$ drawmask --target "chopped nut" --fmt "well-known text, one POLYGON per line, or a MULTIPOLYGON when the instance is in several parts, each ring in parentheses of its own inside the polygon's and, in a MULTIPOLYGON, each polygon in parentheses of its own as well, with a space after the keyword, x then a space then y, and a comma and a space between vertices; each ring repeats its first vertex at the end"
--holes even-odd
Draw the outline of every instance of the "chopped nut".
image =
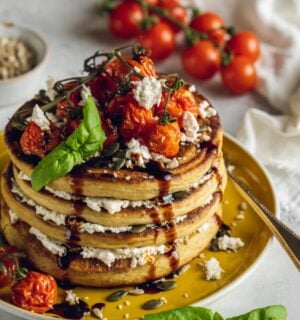
POLYGON ((128 319, 130 317, 129 313, 126 313, 123 317, 126 319, 128 319))
POLYGON ((117 309, 122 310, 123 309, 123 305, 119 304, 117 307, 117 309))
POLYGON ((130 301, 126 300, 124 303, 124 305, 129 306, 130 306, 130 301))
POLYGON ((183 296, 184 298, 188 298, 189 296, 189 294, 188 293, 184 293, 183 296))
POLYGON ((204 259, 205 258, 205 254, 204 253, 200 253, 198 256, 199 258, 204 259))
POLYGON ((244 202, 244 201, 240 203, 238 207, 238 209, 243 211, 247 210, 248 206, 246 202, 244 202))
POLYGON ((93 308, 92 311, 93 315, 98 318, 101 319, 103 319, 103 315, 101 310, 98 308, 93 308))

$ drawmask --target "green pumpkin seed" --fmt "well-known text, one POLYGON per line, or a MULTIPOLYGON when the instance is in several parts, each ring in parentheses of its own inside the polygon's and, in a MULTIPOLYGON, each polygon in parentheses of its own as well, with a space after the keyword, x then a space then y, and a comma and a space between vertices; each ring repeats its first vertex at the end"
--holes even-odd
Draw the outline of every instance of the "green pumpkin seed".
POLYGON ((157 289, 161 291, 168 291, 173 289, 177 286, 176 282, 172 281, 161 281, 156 284, 157 289))
POLYGON ((121 169, 125 164, 125 159, 123 158, 121 158, 117 160, 113 163, 113 168, 116 169, 121 169))
POLYGON ((164 306, 164 303, 162 299, 151 299, 153 300, 149 300, 142 305, 142 308, 146 310, 151 310, 156 309, 162 306, 163 304, 164 306))
POLYGON ((120 146, 118 142, 112 144, 111 145, 104 149, 103 150, 101 155, 105 157, 111 157, 113 155, 119 150, 120 146))
POLYGON ((131 230, 132 233, 140 233, 146 230, 147 226, 145 225, 134 225, 131 230))
POLYGON ((188 193, 187 191, 179 191, 174 193, 173 194, 173 198, 177 200, 180 200, 186 197, 187 197, 188 193))
POLYGON ((123 150, 119 150, 114 154, 114 158, 125 158, 125 152, 123 150))
POLYGON ((110 302, 114 302, 119 300, 126 296, 128 293, 129 292, 124 290, 121 290, 117 291, 113 293, 106 298, 106 300, 110 302))

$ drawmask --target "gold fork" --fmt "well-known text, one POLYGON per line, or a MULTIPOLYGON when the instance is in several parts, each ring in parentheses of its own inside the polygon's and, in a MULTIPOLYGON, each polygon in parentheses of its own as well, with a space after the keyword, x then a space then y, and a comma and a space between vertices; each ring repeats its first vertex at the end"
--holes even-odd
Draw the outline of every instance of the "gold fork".
POLYGON ((300 272, 300 237, 277 218, 276 218, 274 214, 263 205, 243 182, 233 174, 227 170, 228 175, 234 184, 238 191, 263 221, 272 233, 277 239, 287 253, 297 268, 300 272))

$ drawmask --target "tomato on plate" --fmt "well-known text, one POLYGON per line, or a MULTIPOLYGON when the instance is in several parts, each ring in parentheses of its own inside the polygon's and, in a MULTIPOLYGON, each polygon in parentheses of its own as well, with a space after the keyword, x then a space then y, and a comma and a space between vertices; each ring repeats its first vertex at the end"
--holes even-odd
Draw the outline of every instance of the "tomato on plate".
POLYGON ((12 288, 12 297, 13 303, 17 306, 29 311, 33 311, 37 313, 44 313, 51 309, 57 298, 57 285, 55 280, 52 276, 39 273, 38 272, 30 271, 25 278, 16 283, 12 288))
POLYGON ((147 129, 145 142, 150 151, 158 153, 163 155, 167 157, 174 157, 179 151, 180 135, 180 131, 179 126, 177 122, 166 124, 160 124, 156 121, 152 121, 147 125, 146 130, 147 129))
POLYGON ((207 12, 202 14, 201 14, 192 20, 190 24, 190 27, 200 32, 206 32, 208 36, 208 38, 222 45, 224 44, 225 40, 226 33, 224 29, 223 30, 224 23, 223 19, 216 14, 211 12, 207 12))
POLYGON ((130 0, 122 2, 114 9, 109 18, 109 26, 112 33, 116 36, 122 38, 127 39, 138 36, 140 32, 140 24, 143 19, 143 12, 141 6, 134 1, 128 1, 130 0))
POLYGON ((260 46, 258 38, 251 32, 249 31, 243 31, 236 33, 228 42, 228 47, 232 52, 235 55, 240 55, 248 57, 252 62, 256 61, 259 58, 260 54, 260 46))
POLYGON ((211 78, 215 73, 219 70, 221 62, 221 56, 219 50, 209 41, 198 41, 195 45, 185 48, 182 53, 181 57, 183 66, 186 72, 195 77, 203 80, 211 78))
POLYGON ((151 51, 151 58, 155 60, 162 60, 166 58, 171 55, 174 51, 176 46, 175 35, 170 26, 164 22, 160 21, 150 28, 150 29, 143 31, 139 38, 139 42, 147 49, 151 51))
POLYGON ((248 57, 240 56, 236 56, 231 63, 227 66, 223 66, 221 69, 221 74, 224 85, 233 93, 244 93, 254 88, 257 82, 256 70, 252 62, 248 57))
MULTIPOLYGON (((187 15, 187 10, 182 6, 178 0, 160 0, 157 5, 161 8, 167 10, 170 15, 171 16, 179 22, 183 24, 186 24, 188 16, 187 15)), ((170 26, 174 33, 178 33, 181 29, 175 24, 170 22, 166 19, 161 19, 170 26)))

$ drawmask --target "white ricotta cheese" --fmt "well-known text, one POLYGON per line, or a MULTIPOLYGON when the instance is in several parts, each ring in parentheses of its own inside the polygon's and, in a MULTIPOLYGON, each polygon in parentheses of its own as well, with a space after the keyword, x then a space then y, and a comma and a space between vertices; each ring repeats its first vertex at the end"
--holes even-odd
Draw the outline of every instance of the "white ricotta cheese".
POLYGON ((52 253, 59 256, 63 256, 65 254, 66 250, 66 249, 61 243, 49 238, 45 234, 41 232, 37 229, 33 227, 32 226, 29 230, 30 233, 32 234, 41 242, 44 247, 52 253))
POLYGON ((162 155, 157 153, 151 152, 151 156, 153 160, 158 161, 164 164, 167 169, 173 169, 179 166, 179 162, 177 158, 173 158, 171 159, 166 157, 162 155))
POLYGON ((87 205, 90 208, 95 211, 100 212, 102 208, 106 209, 110 214, 115 214, 113 213, 119 212, 124 208, 128 207, 131 201, 118 199, 105 198, 89 197, 85 197, 83 200, 87 205))
POLYGON ((65 293, 66 294, 65 301, 68 302, 69 305, 74 305, 79 303, 79 299, 77 295, 72 291, 74 290, 66 290, 65 293))
POLYGON ((201 117, 204 118, 209 118, 217 115, 217 111, 214 108, 210 107, 208 101, 204 100, 198 105, 199 112, 201 117))
POLYGON ((244 243, 240 238, 236 237, 231 237, 227 235, 221 236, 223 237, 218 238, 218 246, 219 250, 223 251, 227 251, 230 250, 235 252, 239 250, 240 248, 244 246, 244 243))
POLYGON ((85 232, 90 234, 97 233, 104 233, 108 231, 115 233, 129 232, 132 230, 132 226, 116 227, 107 227, 102 225, 90 223, 88 222, 80 225, 79 230, 79 232, 83 233, 85 232))
POLYGON ((45 190, 46 190, 51 193, 60 198, 67 200, 72 200, 73 197, 71 193, 63 191, 59 191, 52 188, 48 186, 45 186, 45 190))
POLYGON ((47 112, 45 113, 48 119, 59 128, 62 128, 60 127, 64 126, 64 122, 58 115, 51 112, 47 112))
POLYGON ((209 222, 208 224, 207 222, 203 224, 196 230, 201 234, 205 233, 208 229, 209 227, 209 222))
POLYGON ((91 94, 90 88, 83 84, 82 86, 81 93, 81 99, 82 99, 79 103, 80 106, 84 106, 86 101, 89 96, 92 96, 92 92, 91 94))
POLYGON ((151 159, 151 155, 148 148, 140 143, 139 141, 133 138, 127 144, 128 149, 127 150, 125 155, 127 159, 131 161, 137 166, 141 167, 145 167, 145 164, 151 159))
POLYGON ((190 111, 185 111, 183 114, 183 119, 182 117, 183 123, 183 128, 185 132, 186 137, 187 137, 193 142, 198 139, 199 133, 199 125, 196 118, 195 117, 190 111))
POLYGON ((188 89, 191 93, 195 93, 196 91, 196 86, 194 85, 190 85, 188 89))
POLYGON ((160 103, 162 95, 162 87, 160 82, 154 77, 145 77, 140 81, 134 81, 131 83, 135 86, 133 89, 133 94, 136 101, 138 102, 140 106, 145 108, 146 109, 150 109, 155 105, 160 103))
POLYGON ((37 126, 39 126, 42 131, 49 131, 50 129, 50 122, 45 115, 42 109, 36 104, 33 109, 32 116, 28 118, 27 119, 28 123, 30 121, 34 122, 37 126))
POLYGON ((46 93, 49 98, 51 101, 55 99, 57 93, 56 92, 53 88, 55 83, 56 83, 56 79, 53 76, 49 75, 47 81, 46 79, 46 84, 47 88, 46 93))
POLYGON ((221 275, 224 271, 221 267, 218 260, 216 258, 212 257, 211 259, 205 262, 205 276, 206 280, 217 280, 221 278, 221 275))
POLYGON ((11 224, 15 224, 19 219, 15 212, 13 212, 10 208, 9 211, 8 211, 11 224))
POLYGON ((27 181, 31 181, 31 177, 27 176, 24 172, 20 171, 19 170, 18 177, 22 180, 27 181))

